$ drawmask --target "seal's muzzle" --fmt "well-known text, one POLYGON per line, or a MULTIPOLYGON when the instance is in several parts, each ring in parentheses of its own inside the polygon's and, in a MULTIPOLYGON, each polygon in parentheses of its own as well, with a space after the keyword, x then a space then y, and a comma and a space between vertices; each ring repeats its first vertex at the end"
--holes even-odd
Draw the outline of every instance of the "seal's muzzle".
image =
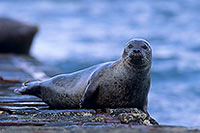
POLYGON ((146 64, 149 64, 149 61, 151 61, 151 48, 147 41, 146 41, 142 39, 134 39, 130 41, 127 44, 126 48, 124 49, 123 58, 128 61, 128 64, 131 65, 135 65, 139 66, 143 65, 142 66, 146 64))

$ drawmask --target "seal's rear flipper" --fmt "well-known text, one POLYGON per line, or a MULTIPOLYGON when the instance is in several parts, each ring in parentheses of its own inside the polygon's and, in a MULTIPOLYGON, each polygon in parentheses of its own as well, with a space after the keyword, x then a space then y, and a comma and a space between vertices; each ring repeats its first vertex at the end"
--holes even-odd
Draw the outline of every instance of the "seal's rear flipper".
POLYGON ((40 81, 35 81, 33 82, 27 82, 23 83, 22 87, 18 89, 15 89, 14 92, 20 95, 27 94, 34 95, 33 91, 34 93, 38 87, 39 88, 40 81))
POLYGON ((28 94, 29 88, 28 86, 22 86, 21 88, 17 89, 14 90, 14 92, 20 95, 27 94, 28 94))
POLYGON ((20 89, 16 89, 13 91, 17 94, 22 95, 23 94, 21 88, 20 89))

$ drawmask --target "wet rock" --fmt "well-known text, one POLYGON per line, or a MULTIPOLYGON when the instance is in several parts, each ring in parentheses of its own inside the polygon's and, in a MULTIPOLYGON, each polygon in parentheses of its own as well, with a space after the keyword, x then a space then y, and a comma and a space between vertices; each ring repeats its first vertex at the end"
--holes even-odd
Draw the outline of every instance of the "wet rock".
POLYGON ((18 21, 7 18, 0 18, 0 53, 9 53, 24 54, 28 54, 31 46, 32 41, 34 37, 38 30, 38 28, 39 27, 26 24, 23 23, 18 21))
POLYGON ((36 122, 38 123, 30 122, 21 122, 18 121, 14 122, 0 122, 0 126, 27 126, 27 125, 31 126, 29 125, 34 126, 42 126, 46 124, 47 123, 41 123, 43 122, 40 123, 36 122))
POLYGON ((142 112, 138 113, 123 113, 119 114, 119 117, 118 115, 120 122, 121 120, 121 123, 129 124, 130 123, 136 125, 145 125, 149 126, 154 125, 158 125, 158 123, 153 119, 144 113, 140 113, 142 112))
POLYGON ((0 107, 0 109, 1 113, 0 114, 2 114, 7 113, 11 114, 12 112, 10 109, 2 107, 0 107))
POLYGON ((4 78, 0 76, 0 84, 13 84, 22 83, 18 80, 8 80, 2 79, 4 78))
POLYGON ((40 111, 38 114, 34 114, 35 117, 53 117, 68 116, 92 116, 97 113, 95 112, 97 111, 90 109, 92 110, 79 109, 75 109, 73 110, 50 110, 40 111))
POLYGON ((141 125, 148 125, 146 126, 154 125, 158 125, 158 123, 152 118, 147 114, 142 111, 137 109, 138 108, 120 108, 118 109, 108 109, 106 110, 108 114, 114 117, 118 117, 118 118, 121 122, 122 123, 126 124, 141 125))
POLYGON ((49 127, 69 127, 74 126, 72 127, 76 126, 76 124, 71 122, 52 122, 47 124, 44 126, 49 127))
POLYGON ((19 127, 0 127, 0 132, 8 132, 13 133, 13 132, 17 133, 34 132, 54 132, 61 133, 65 132, 70 133, 104 133, 102 132, 111 133, 196 133, 200 131, 198 130, 188 130, 187 128, 183 127, 178 127, 174 126, 174 127, 163 126, 153 127, 149 127, 145 128, 140 126, 132 128, 126 127, 114 127, 116 128, 110 127, 103 127, 105 128, 99 127, 88 127, 82 128, 84 127, 79 127, 75 126, 76 128, 61 127, 57 127, 53 126, 54 127, 36 126, 23 126, 19 127))
POLYGON ((54 113, 47 115, 49 116, 45 115, 38 115, 37 113, 35 114, 30 115, 31 119, 29 120, 33 121, 37 120, 48 119, 52 122, 62 122, 66 121, 69 122, 83 124, 81 123, 94 122, 98 122, 105 123, 106 121, 105 117, 103 116, 97 116, 93 115, 95 116, 89 115, 74 115, 74 113, 73 113, 70 115, 66 115, 54 113))
POLYGON ((66 122, 77 123, 82 124, 90 122, 93 123, 106 123, 110 125, 118 125, 122 123, 122 124, 141 125, 148 125, 146 126, 154 125, 158 125, 158 123, 147 114, 141 111, 136 108, 123 109, 119 108, 120 109, 109 109, 110 113, 104 113, 102 114, 98 113, 97 114, 95 110, 89 109, 90 110, 84 109, 64 110, 28 110, 17 110, 12 112, 13 115, 17 115, 20 121, 21 120, 26 120, 26 122, 61 122, 59 123, 66 122))
POLYGON ((84 127, 112 127, 112 125, 110 124, 99 122, 89 122, 85 123, 81 126, 84 127))
POLYGON ((107 108, 106 111, 108 114, 114 117, 117 117, 119 114, 124 113, 134 113, 140 111, 136 108, 119 108, 113 109, 107 108))

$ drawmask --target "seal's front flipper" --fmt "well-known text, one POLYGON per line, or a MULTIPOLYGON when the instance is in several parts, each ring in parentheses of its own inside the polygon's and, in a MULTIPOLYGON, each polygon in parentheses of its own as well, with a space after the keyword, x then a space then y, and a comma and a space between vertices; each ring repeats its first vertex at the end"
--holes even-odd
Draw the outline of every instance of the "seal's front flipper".
POLYGON ((98 84, 95 82, 90 81, 86 88, 82 97, 80 101, 80 108, 89 108, 94 107, 95 103, 93 102, 97 101, 94 99, 97 98, 98 92, 98 84))
POLYGON ((148 99, 146 99, 142 109, 142 111, 148 115, 149 116, 150 116, 148 112, 147 107, 148 99))
POLYGON ((33 81, 35 82, 27 82, 23 83, 22 87, 18 89, 15 89, 14 92, 21 95, 26 94, 35 95, 35 92, 38 91, 39 87, 40 89, 40 83, 42 82, 38 81, 33 81))

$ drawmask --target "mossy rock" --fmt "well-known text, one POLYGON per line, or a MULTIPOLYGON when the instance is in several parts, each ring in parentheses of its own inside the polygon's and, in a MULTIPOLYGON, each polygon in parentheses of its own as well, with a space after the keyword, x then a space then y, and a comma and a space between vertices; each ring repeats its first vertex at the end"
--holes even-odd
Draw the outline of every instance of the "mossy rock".
POLYGON ((115 117, 117 117, 120 121, 121 123, 125 124, 142 125, 148 125, 146 126, 154 125, 158 125, 158 124, 154 119, 149 116, 149 114, 147 114, 140 110, 136 108, 118 108, 116 109, 106 109, 107 113, 112 116, 115 117))

